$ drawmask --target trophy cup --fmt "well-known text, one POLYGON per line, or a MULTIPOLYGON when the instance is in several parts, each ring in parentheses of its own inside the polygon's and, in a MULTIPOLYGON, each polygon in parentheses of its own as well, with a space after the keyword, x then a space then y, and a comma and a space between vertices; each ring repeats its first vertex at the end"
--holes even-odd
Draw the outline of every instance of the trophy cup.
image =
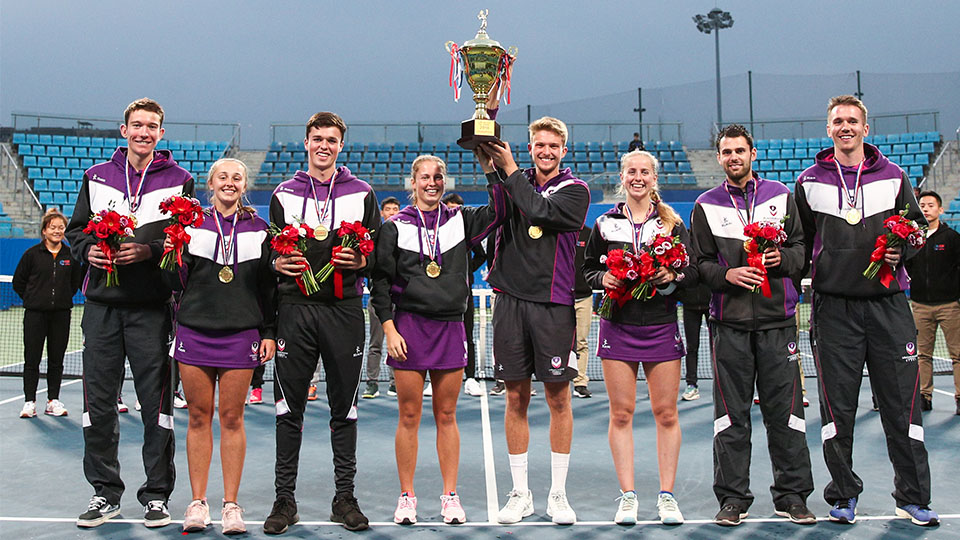
POLYGON ((456 142, 463 148, 472 150, 484 142, 499 141, 500 125, 490 118, 485 107, 489 93, 495 82, 499 80, 509 88, 510 80, 510 66, 518 51, 515 46, 506 51, 497 41, 490 39, 486 32, 488 10, 481 10, 477 17, 481 21, 480 28, 473 40, 465 41, 461 47, 449 40, 446 44, 446 49, 451 55, 450 85, 455 89, 455 100, 459 100, 459 88, 463 75, 474 93, 475 110, 471 119, 461 122, 461 138, 456 142))

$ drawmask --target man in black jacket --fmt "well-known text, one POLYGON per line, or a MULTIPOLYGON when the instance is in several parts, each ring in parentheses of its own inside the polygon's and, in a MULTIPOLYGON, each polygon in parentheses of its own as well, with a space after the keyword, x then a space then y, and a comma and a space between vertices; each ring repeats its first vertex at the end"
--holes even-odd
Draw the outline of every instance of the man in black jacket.
POLYGON ((910 285, 913 314, 918 331, 917 344, 923 410, 932 410, 933 372, 932 356, 938 325, 943 331, 949 354, 952 361, 955 387, 956 414, 960 416, 960 234, 939 220, 943 210, 940 194, 932 191, 923 191, 919 197, 920 209, 928 221, 927 242, 916 256, 906 262, 906 267, 911 279, 910 285))

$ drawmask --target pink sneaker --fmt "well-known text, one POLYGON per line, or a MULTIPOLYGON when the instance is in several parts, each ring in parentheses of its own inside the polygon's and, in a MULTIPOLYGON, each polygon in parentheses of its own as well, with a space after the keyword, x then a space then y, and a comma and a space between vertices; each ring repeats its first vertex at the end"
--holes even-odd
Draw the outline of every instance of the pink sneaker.
POLYGON ((447 495, 441 495, 441 513, 444 523, 449 524, 463 524, 466 520, 464 511, 461 505, 460 498, 454 491, 447 495))
POLYGON ((205 498, 191 501, 186 510, 183 525, 183 532, 198 532, 204 530, 211 522, 209 508, 205 498))
POLYGON ((248 404, 263 404, 262 393, 262 388, 255 388, 251 390, 250 395, 248 399, 248 404))
POLYGON ((222 533, 225 535, 239 534, 247 532, 243 520, 243 510, 236 502, 224 502, 222 513, 222 533))
POLYGON ((408 496, 407 492, 403 492, 398 499, 398 502, 394 517, 394 522, 398 524, 407 525, 411 525, 417 522, 416 510, 417 502, 417 498, 408 496))

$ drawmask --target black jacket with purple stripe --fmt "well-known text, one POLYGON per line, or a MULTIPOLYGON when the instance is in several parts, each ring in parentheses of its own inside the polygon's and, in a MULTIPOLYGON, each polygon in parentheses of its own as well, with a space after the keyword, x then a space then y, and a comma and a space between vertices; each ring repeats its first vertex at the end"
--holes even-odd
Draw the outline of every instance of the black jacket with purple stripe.
POLYGON ((160 202, 173 195, 194 195, 194 180, 188 171, 177 165, 169 150, 155 151, 153 160, 146 169, 146 180, 142 181, 144 171, 137 171, 126 163, 127 148, 116 149, 110 161, 96 164, 85 172, 73 215, 66 231, 73 257, 88 265, 87 252, 98 240, 83 232, 92 214, 111 208, 123 215, 132 215, 138 221, 133 237, 127 241, 149 245, 152 257, 144 261, 117 267, 119 286, 106 287, 106 271, 90 266, 82 289, 88 301, 116 306, 155 305, 171 301, 171 290, 161 278, 159 264, 169 216, 162 214, 159 208, 160 202), (127 197, 127 183, 126 166, 132 184, 141 185, 138 206, 135 212, 130 210, 130 202, 127 197))
MULTIPOLYGON (((878 236, 886 230, 883 225, 885 219, 898 213, 909 205, 907 216, 922 225, 927 223, 920 210, 908 178, 899 166, 891 162, 873 145, 864 144, 865 160, 861 174, 861 193, 856 204, 863 217, 856 225, 851 225, 844 219, 849 207, 843 193, 844 186, 839 176, 833 148, 828 148, 818 153, 815 164, 801 173, 795 188, 796 202, 806 237, 806 259, 811 264, 812 284, 815 292, 847 297, 867 298, 897 294, 909 288, 909 280, 902 260, 894 272, 895 279, 887 289, 878 279, 870 280, 863 276, 878 236)), ((858 167, 841 167, 847 186, 855 186, 858 167)), ((903 251, 904 259, 914 256, 918 251, 908 246, 903 251)))
POLYGON ((488 280, 492 288, 520 299, 532 302, 574 305, 575 273, 580 271, 574 264, 576 243, 580 229, 583 227, 590 201, 590 192, 586 183, 573 176, 569 168, 564 169, 542 186, 536 185, 535 172, 533 168, 517 171, 501 180, 502 171, 488 174, 488 182, 503 182, 507 192, 507 221, 498 230, 494 245, 495 252, 488 280), (539 226, 543 236, 535 239, 528 234, 531 226, 539 226))
POLYGON ((713 292, 710 304, 710 320, 742 330, 762 330, 795 325, 795 313, 799 295, 793 283, 801 277, 804 264, 804 237, 797 211, 797 206, 788 188, 778 181, 762 179, 754 173, 752 179, 748 180, 745 191, 725 182, 699 195, 695 205, 691 225, 692 241, 701 279, 713 292), (777 268, 767 268, 772 297, 768 298, 728 282, 725 277, 728 269, 747 265, 747 254, 744 248, 744 210, 748 203, 753 207, 753 222, 778 222, 785 216, 784 230, 788 237, 780 249, 781 263, 777 268))
POLYGON ((468 301, 472 301, 469 281, 471 274, 471 249, 497 228, 506 216, 503 186, 499 184, 488 186, 490 196, 489 205, 451 209, 442 204, 436 210, 422 213, 425 224, 420 221, 420 215, 414 206, 408 206, 382 225, 376 248, 376 265, 372 272, 371 300, 380 322, 393 319, 393 305, 402 310, 438 320, 462 320, 468 301), (440 244, 434 248, 440 252, 436 259, 441 268, 440 276, 433 278, 426 275, 426 267, 431 262, 428 236, 433 237, 437 219, 441 220, 436 233, 440 244))

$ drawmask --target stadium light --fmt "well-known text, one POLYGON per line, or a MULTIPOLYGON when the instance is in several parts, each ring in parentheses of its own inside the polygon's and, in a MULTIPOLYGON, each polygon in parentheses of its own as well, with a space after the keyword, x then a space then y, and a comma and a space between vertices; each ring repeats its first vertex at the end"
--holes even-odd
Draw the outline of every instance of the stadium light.
POLYGON ((719 34, 719 30, 732 27, 734 22, 731 14, 718 8, 715 8, 705 15, 701 14, 694 15, 693 19, 699 31, 706 34, 714 33, 715 39, 716 75, 717 117, 717 121, 718 127, 722 125, 721 87, 720 78, 719 34))

